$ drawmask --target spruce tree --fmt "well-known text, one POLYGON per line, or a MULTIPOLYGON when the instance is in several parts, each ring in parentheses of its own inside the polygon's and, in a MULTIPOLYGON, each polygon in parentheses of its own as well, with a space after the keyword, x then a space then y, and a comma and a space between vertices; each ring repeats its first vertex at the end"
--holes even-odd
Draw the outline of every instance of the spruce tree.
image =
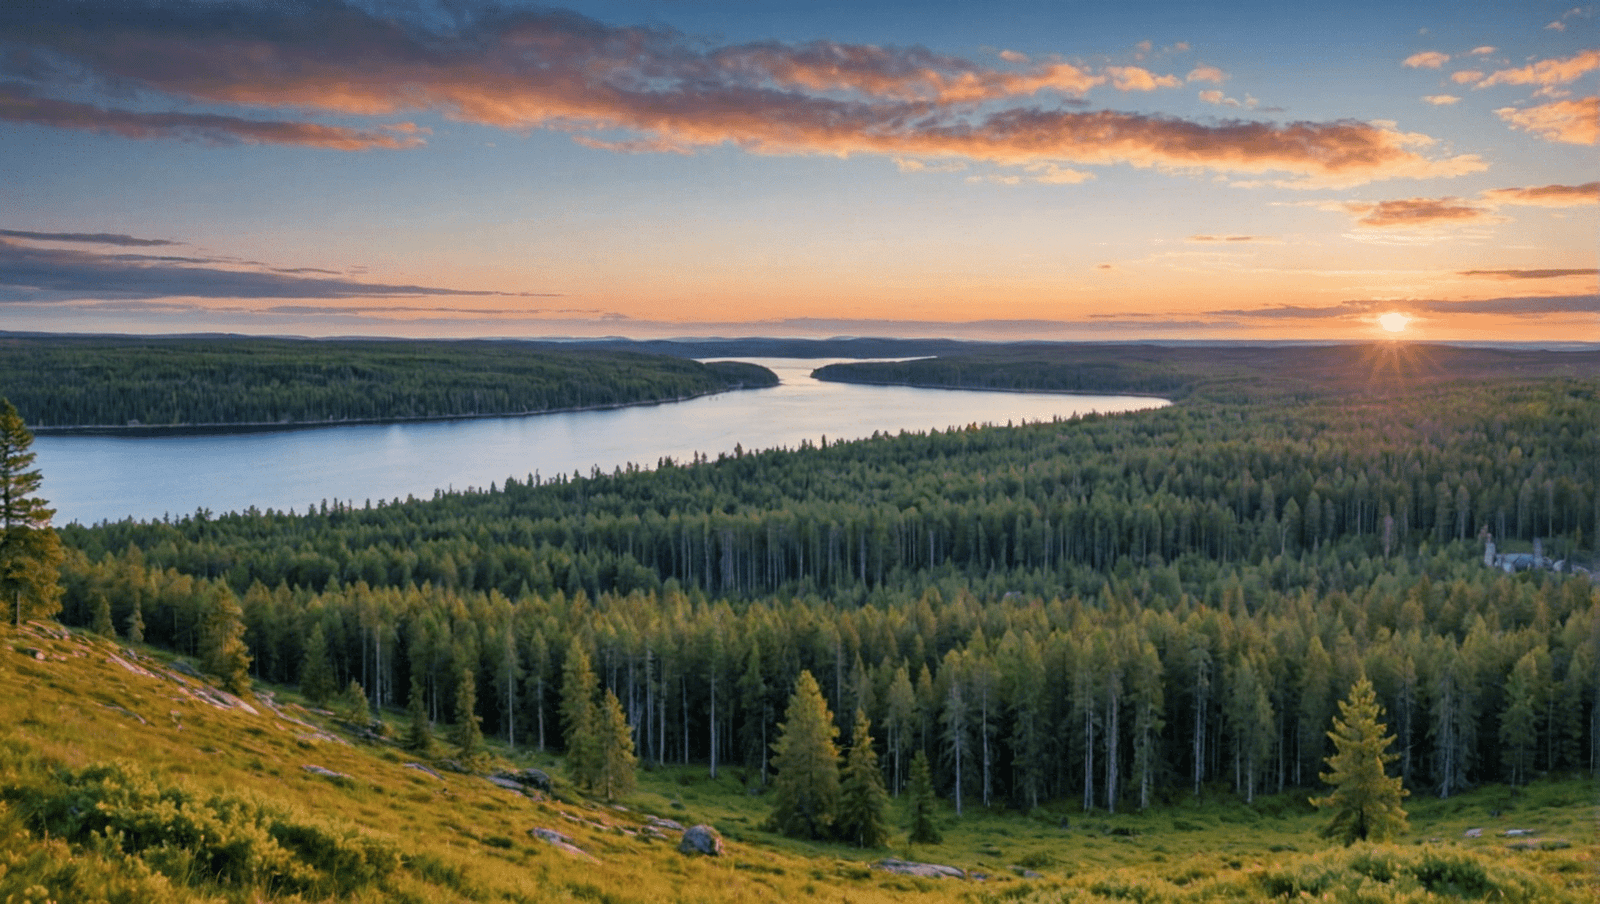
POLYGON ((908 788, 909 828, 909 841, 918 844, 939 844, 943 839, 934 824, 936 801, 931 775, 931 769, 925 750, 918 749, 912 761, 910 783, 908 788))
POLYGON ((28 619, 54 616, 60 607, 59 570, 63 555, 59 539, 49 521, 54 514, 45 501, 34 496, 42 481, 41 472, 30 469, 36 454, 29 451, 34 438, 9 400, 0 397, 0 592, 17 627, 28 619))
POLYGON ((133 606, 125 622, 125 635, 131 643, 143 643, 145 626, 142 614, 142 605, 139 599, 135 597, 133 606))
POLYGON ((335 712, 341 719, 354 725, 365 726, 370 722, 371 716, 364 687, 353 678, 335 702, 335 712))
POLYGON ((423 756, 431 755, 434 744, 433 732, 425 700, 425 690, 420 679, 414 675, 411 684, 408 702, 408 726, 405 741, 406 748, 423 756))
POLYGON ((889 835, 887 812, 889 797, 885 788, 871 734, 871 725, 864 712, 858 708, 852 732, 852 745, 847 757, 841 780, 841 796, 837 827, 841 838, 861 848, 873 849, 887 846, 889 835))
POLYGON ((779 832, 797 838, 821 838, 828 832, 834 822, 839 800, 838 756, 834 742, 838 729, 812 673, 801 671, 773 748, 773 788, 774 808, 770 823, 779 832))
POLYGON ((324 706, 336 691, 336 680, 329 657, 324 631, 321 622, 313 623, 303 651, 300 675, 300 687, 307 700, 316 706, 324 706))
POLYGON ((596 702, 598 682, 590 666, 588 656, 579 639, 575 637, 568 651, 564 665, 561 710, 568 771, 575 783, 586 788, 594 788, 600 769, 596 702))
POLYGON ((479 717, 476 713, 476 682, 471 668, 463 668, 458 678, 455 705, 456 718, 450 737, 456 755, 466 763, 471 763, 482 753, 483 739, 479 717))
POLYGON ((634 788, 636 759, 632 733, 618 699, 608 688, 596 712, 595 727, 595 746, 597 750, 595 778, 591 788, 609 802, 630 793, 634 788))
POLYGON ((91 631, 105 638, 114 638, 116 634, 108 596, 103 591, 96 591, 93 595, 93 612, 91 624, 91 631))
POLYGON ((1348 845, 1356 841, 1382 841, 1392 838, 1407 827, 1407 818, 1400 801, 1408 795, 1398 777, 1388 777, 1384 767, 1399 756, 1385 751, 1394 739, 1379 720, 1383 716, 1370 681, 1363 675, 1351 689, 1348 699, 1339 703, 1340 716, 1334 720, 1334 730, 1327 733, 1337 750, 1325 759, 1330 770, 1319 775, 1322 781, 1335 787, 1330 795, 1310 800, 1313 805, 1334 810, 1333 818, 1322 834, 1348 845))
POLYGON ((201 614, 200 637, 200 651, 204 669, 222 678, 223 687, 232 693, 241 694, 247 692, 250 686, 249 670, 251 658, 244 640, 245 628, 242 609, 231 589, 223 583, 210 593, 201 614))

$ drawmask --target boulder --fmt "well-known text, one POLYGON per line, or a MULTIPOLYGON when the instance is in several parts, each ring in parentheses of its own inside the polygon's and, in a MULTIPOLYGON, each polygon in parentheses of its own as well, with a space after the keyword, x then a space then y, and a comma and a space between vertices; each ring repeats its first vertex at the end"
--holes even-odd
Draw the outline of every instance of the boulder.
POLYGON ((723 840, 718 832, 710 825, 698 824, 686 830, 678 848, 681 853, 693 855, 720 856, 724 850, 723 840))
POLYGON ((597 858, 575 845, 570 836, 553 829, 536 827, 528 831, 531 835, 572 856, 592 862, 600 862, 597 858))
POLYGON ((311 764, 304 764, 302 767, 304 771, 321 777, 338 780, 343 779, 349 779, 347 775, 326 768, 319 765, 311 764))
POLYGON ((959 868, 945 865, 913 862, 890 857, 879 862, 875 867, 893 873, 936 879, 949 878, 966 878, 966 873, 959 868))
POLYGON ((547 793, 552 792, 552 785, 549 776, 541 770, 533 768, 513 771, 503 770, 495 773, 495 778, 513 782, 520 786, 529 787, 547 793))
POLYGON ((676 832, 681 832, 685 831, 685 826, 676 821, 652 815, 647 820, 648 825, 661 830, 668 830, 676 832))

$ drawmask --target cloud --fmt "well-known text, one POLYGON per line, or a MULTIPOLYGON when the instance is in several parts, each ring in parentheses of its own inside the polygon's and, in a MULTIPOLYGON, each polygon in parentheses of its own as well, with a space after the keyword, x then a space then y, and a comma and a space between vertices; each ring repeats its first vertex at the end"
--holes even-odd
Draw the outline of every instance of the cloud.
POLYGON ((1105 69, 1111 75, 1113 86, 1119 91, 1151 91, 1161 88, 1173 88, 1182 86, 1183 80, 1173 75, 1158 76, 1143 68, 1135 66, 1110 66, 1105 69))
POLYGON ((1425 102, 1436 106, 1443 106, 1452 105, 1460 101, 1461 98, 1450 95, 1429 95, 1421 97, 1425 102))
POLYGON ((1247 94, 1244 102, 1226 95, 1221 90, 1209 89, 1198 93, 1199 98, 1204 102, 1216 105, 1247 109, 1253 109, 1257 107, 1258 103, 1257 99, 1247 94))
POLYGON ((1190 236, 1185 240, 1192 243, 1276 243, 1280 240, 1275 238, 1251 235, 1214 235, 1199 234, 1190 236))
POLYGON ((1507 107, 1495 110, 1496 114, 1514 128, 1529 132, 1549 141, 1585 145, 1593 145, 1600 141, 1600 96, 1590 96, 1573 100, 1558 101, 1522 109, 1507 107))
POLYGON ((1404 66, 1414 68, 1438 69, 1451 59, 1449 54, 1433 51, 1426 51, 1414 54, 1406 58, 1403 62, 1404 66))
POLYGON ((1600 313, 1600 295, 1525 296, 1469 300, 1413 299, 1350 300, 1330 305, 1281 305, 1269 308, 1204 311, 1207 316, 1271 319, 1308 319, 1361 317, 1379 310, 1402 310, 1408 313, 1501 315, 1506 316, 1539 316, 1557 314, 1585 314, 1600 313))
MULTIPOLYGON (((1172 170, 1281 175, 1296 187, 1357 185, 1380 179, 1448 177, 1485 169, 1477 155, 1430 156, 1431 138, 1367 122, 1202 122, 1147 114, 1063 109, 1109 77, 1057 59, 1000 70, 928 50, 825 42, 715 45, 660 27, 613 27, 568 11, 450 5, 451 14, 400 21, 340 0, 291 0, 270 4, 227 0, 181 5, 131 0, 101 5, 69 2, 0 5, 0 71, 55 93, 105 91, 154 103, 233 105, 305 115, 372 117, 422 112, 468 123, 511 130, 546 129, 570 133, 590 146, 621 151, 686 153, 727 144, 755 154, 881 155, 892 158, 954 159, 1008 165, 1128 165, 1172 170)), ((59 127, 111 129, 132 137, 201 137, 207 140, 271 141, 351 148, 407 146, 421 140, 403 132, 180 113, 117 112, 60 100, 32 100, 32 116, 59 127)), ((1177 79, 1130 67, 1114 67, 1128 87, 1177 79)))
POLYGON ((1583 206, 1600 204, 1600 181, 1573 186, 1555 184, 1537 187, 1517 187, 1496 189, 1483 192, 1483 197, 1492 203, 1555 207, 1583 206))
POLYGON ((1000 58, 1007 62, 1018 64, 1026 63, 1031 60, 1027 55, 1020 52, 1009 50, 1002 50, 999 54, 1000 58))
POLYGON ((150 113, 111 109, 35 96, 16 87, 0 85, 0 120, 59 128, 108 133, 134 139, 175 138, 218 144, 279 144, 351 151, 378 148, 408 148, 423 144, 419 138, 398 138, 383 131, 362 130, 311 123, 256 120, 214 114, 150 113))
POLYGON ((1485 45, 1476 47, 1469 51, 1469 55, 1489 55, 1495 53, 1497 48, 1493 46, 1485 45))
POLYGON ((49 233, 18 230, 0 229, 0 237, 21 239, 35 241, 103 244, 128 247, 152 247, 177 245, 183 243, 162 239, 145 239, 123 234, 93 233, 49 233))
POLYGON ((1484 78, 1485 73, 1478 70, 1462 70, 1454 73, 1450 76, 1452 82, 1459 84, 1468 84, 1477 82, 1484 78))
POLYGON ((1503 280, 1531 280, 1561 278, 1577 276, 1595 277, 1600 274, 1600 270, 1593 268, 1581 268, 1579 269, 1521 269, 1475 270, 1458 271, 1458 276, 1477 278, 1489 278, 1503 280))
POLYGON ((1600 68, 1600 49, 1582 50, 1570 58, 1542 60, 1519 68, 1496 71, 1478 83, 1477 88, 1485 88, 1497 85, 1529 85, 1552 86, 1570 83, 1600 68))
POLYGON ((1228 77, 1222 70, 1217 67, 1209 65, 1199 65, 1190 71, 1186 77, 1186 82, 1209 82, 1221 85, 1228 77))
POLYGON ((1503 218, 1495 216, 1489 208, 1453 197, 1437 198, 1422 198, 1418 197, 1374 202, 1355 201, 1338 203, 1338 207, 1358 217, 1357 224, 1360 228, 1377 229, 1425 229, 1443 226, 1451 227, 1476 224, 1502 222, 1503 218))
POLYGON ((446 296, 506 296, 518 293, 462 290, 415 285, 397 285, 363 282, 341 278, 311 277, 278 271, 228 269, 215 260, 123 254, 107 255, 73 249, 36 248, 0 238, 0 301, 27 301, 69 299, 127 299, 173 297, 228 299, 302 298, 332 299, 369 297, 446 296))
POLYGON ((1561 32, 1566 30, 1566 25, 1558 19, 1547 24, 1544 28, 1547 30, 1552 30, 1561 32))

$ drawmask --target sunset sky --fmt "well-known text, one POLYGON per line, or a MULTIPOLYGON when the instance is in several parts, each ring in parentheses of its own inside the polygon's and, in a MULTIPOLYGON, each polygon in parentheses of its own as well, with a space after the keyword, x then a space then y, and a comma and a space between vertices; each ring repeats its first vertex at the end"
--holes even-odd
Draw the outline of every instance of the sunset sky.
POLYGON ((601 0, 551 7, 508 2, 21 2, 0 2, 0 330, 423 336, 946 336, 997 339, 1358 339, 1389 335, 1441 340, 1600 341, 1600 10, 1568 1, 1353 3, 820 2, 601 0))

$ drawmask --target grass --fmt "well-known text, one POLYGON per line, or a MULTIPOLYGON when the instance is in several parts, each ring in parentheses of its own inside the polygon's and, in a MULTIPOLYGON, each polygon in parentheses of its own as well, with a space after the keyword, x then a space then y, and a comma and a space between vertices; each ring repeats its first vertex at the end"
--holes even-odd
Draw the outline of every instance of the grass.
MULTIPOLYGON (((809 899, 852 902, 1194 902, 1318 899, 1365 902, 1462 900, 1588 902, 1600 899, 1595 787, 1589 782, 1550 782, 1519 790, 1490 787, 1448 800, 1410 798, 1411 832, 1394 845, 1331 848, 1316 835, 1324 820, 1298 794, 1261 798, 1251 807, 1226 794, 1139 813, 1084 813, 1064 802, 1030 812, 970 806, 960 820, 947 808, 941 815, 942 845, 909 847, 901 833, 889 851, 872 852, 778 837, 761 829, 770 804, 748 791, 738 768, 711 779, 702 765, 641 769, 639 787, 619 808, 584 799, 558 781, 556 798, 540 802, 493 786, 481 777, 441 771, 438 778, 405 766, 413 757, 391 745, 331 742, 257 704, 255 714, 201 702, 161 668, 161 653, 141 649, 139 664, 156 676, 136 674, 110 660, 123 646, 53 627, 0 632, 0 734, 0 901, 460 901, 729 904, 809 899), (649 815, 716 826, 728 844, 722 858, 690 858, 642 830, 649 815), (917 879, 868 868, 888 854, 958 866, 988 876, 982 881, 917 879), (536 826, 560 831, 599 862, 578 859, 529 834, 536 826), (342 774, 332 778, 308 772, 308 763, 342 774), (1533 829, 1533 835, 1507 837, 1507 829, 1533 829), (16 651, 42 650, 44 662, 16 651)), ((494 749, 495 765, 561 770, 554 756, 494 749)), ((286 691, 277 692, 288 716, 336 730, 286 691)))

